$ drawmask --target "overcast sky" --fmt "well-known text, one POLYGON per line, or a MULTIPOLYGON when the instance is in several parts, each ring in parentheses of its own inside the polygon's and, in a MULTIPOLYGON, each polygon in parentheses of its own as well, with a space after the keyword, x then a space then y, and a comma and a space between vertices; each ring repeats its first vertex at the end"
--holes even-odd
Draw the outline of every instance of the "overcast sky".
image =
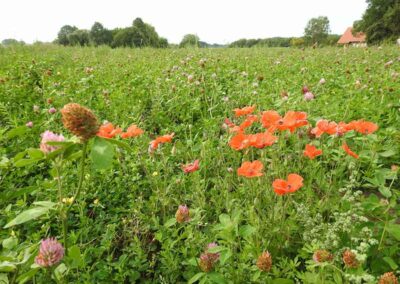
POLYGON ((68 24, 84 29, 89 29, 95 21, 100 21, 106 28, 124 27, 129 26, 136 17, 140 17, 146 22, 154 26, 159 35, 165 37, 172 43, 179 43, 183 36, 188 33, 195 33, 204 41, 211 43, 228 43, 241 38, 263 38, 277 36, 302 36, 306 23, 311 17, 326 16, 330 19, 330 26, 333 33, 342 34, 348 26, 360 18, 367 6, 365 0, 200 0, 196 1, 190 0, 82 0, 0 0, 0 40, 7 38, 13 38, 30 43, 37 40, 44 41, 51 41, 55 39, 61 26, 68 24))

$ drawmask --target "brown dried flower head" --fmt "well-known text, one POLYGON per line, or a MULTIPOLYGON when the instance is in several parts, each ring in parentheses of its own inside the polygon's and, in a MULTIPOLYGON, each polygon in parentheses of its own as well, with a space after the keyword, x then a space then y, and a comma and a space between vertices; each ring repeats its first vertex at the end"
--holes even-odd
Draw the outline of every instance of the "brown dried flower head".
POLYGON ((356 257, 356 254, 350 250, 347 250, 343 252, 342 260, 343 260, 345 267, 350 268, 357 268, 359 265, 359 263, 356 257))
POLYGON ((265 251, 258 257, 256 265, 262 271, 269 272, 272 266, 272 259, 271 254, 267 251, 265 251))
POLYGON ((313 256, 313 260, 318 263, 331 261, 333 258, 333 256, 329 251, 325 250, 318 250, 314 252, 313 256))
POLYGON ((99 129, 99 123, 96 117, 92 111, 78 104, 74 103, 70 103, 65 105, 61 111, 62 117, 62 121, 64 125, 70 132, 79 137, 82 141, 86 141, 91 138, 95 137, 99 129))
POLYGON ((397 284, 399 283, 397 278, 393 272, 386 272, 388 273, 384 273, 380 278, 378 282, 378 284, 397 284))

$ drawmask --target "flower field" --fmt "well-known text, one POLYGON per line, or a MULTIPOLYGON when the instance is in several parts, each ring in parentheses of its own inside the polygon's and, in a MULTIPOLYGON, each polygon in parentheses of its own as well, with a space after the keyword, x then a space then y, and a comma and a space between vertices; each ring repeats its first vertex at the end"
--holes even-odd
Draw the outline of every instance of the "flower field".
POLYGON ((24 47, 0 48, 0 226, 0 283, 366 283, 397 283, 400 270, 399 168, 400 163, 400 55, 398 47, 295 49, 142 49, 72 48, 41 45, 24 47))

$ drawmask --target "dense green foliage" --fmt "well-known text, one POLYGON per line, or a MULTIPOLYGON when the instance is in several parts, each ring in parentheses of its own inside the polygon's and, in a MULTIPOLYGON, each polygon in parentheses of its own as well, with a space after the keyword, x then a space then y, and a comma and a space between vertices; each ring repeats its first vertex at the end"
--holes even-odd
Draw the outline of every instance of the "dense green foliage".
POLYGON ((368 43, 377 43, 381 42, 385 40, 389 41, 393 41, 400 37, 400 0, 367 0, 368 5, 367 9, 363 15, 361 20, 357 21, 354 25, 357 31, 362 31, 366 33, 368 43))
POLYGON ((22 283, 49 283, 49 272, 34 265, 40 240, 50 236, 62 241, 62 229, 56 205, 58 201, 57 183, 62 180, 66 196, 71 196, 77 182, 81 144, 74 143, 75 154, 65 153, 66 160, 60 177, 51 161, 39 151, 40 134, 47 130, 62 134, 70 141, 76 141, 62 125, 59 111, 51 115, 48 110, 53 107, 59 110, 67 103, 75 102, 90 108, 101 121, 106 120, 125 128, 133 122, 146 132, 143 136, 125 140, 129 145, 112 150, 110 144, 96 138, 88 144, 92 149, 80 199, 72 206, 68 223, 69 253, 53 272, 53 280, 63 283, 182 283, 198 279, 204 283, 359 283, 376 283, 379 276, 386 272, 398 270, 400 265, 399 187, 400 134, 398 126, 400 122, 400 65, 397 47, 371 48, 269 49, 138 49, 84 48, 36 45, 38 46, 0 48, 0 222, 0 281, 22 283), (232 134, 221 126, 226 118, 234 119, 233 108, 257 105, 256 114, 264 110, 276 109, 281 115, 290 110, 306 111, 311 125, 322 118, 338 121, 365 119, 380 125, 377 132, 366 136, 348 133, 343 137, 324 136, 317 140, 307 135, 307 127, 292 133, 282 132, 277 143, 270 147, 236 152, 227 145, 232 134), (304 179, 304 186, 292 195, 278 197, 272 190, 272 180, 285 177, 290 173, 299 173, 304 179), (216 241, 220 258, 213 272, 205 273, 198 268, 198 260, 206 245, 216 241), (264 176, 252 180, 237 176, 236 170, 243 162, 256 159, 264 162, 264 176), (173 132, 175 136, 171 144, 166 144, 151 155, 148 151, 149 142, 157 136, 173 132), (357 269, 344 268, 342 254, 345 249, 355 250, 361 263, 357 269), (267 249, 272 255, 272 270, 262 273, 256 266, 257 257, 267 249), (313 143, 323 150, 323 155, 311 161, 302 155, 306 143, 313 143), (181 203, 189 206, 191 221, 179 224, 175 220, 175 213, 181 203), (313 262, 313 253, 319 249, 329 250, 333 255, 332 262, 313 262), (180 166, 200 159, 200 170, 185 175, 180 166), (359 160, 347 156, 340 146, 344 138, 359 155, 359 160), (301 91, 306 84, 316 98, 306 102, 301 91), (24 125, 29 121, 33 122, 32 129, 24 125))
POLYGON ((310 19, 305 28, 304 35, 305 41, 309 43, 309 44, 313 44, 317 43, 318 44, 325 43, 328 37, 330 30, 329 24, 329 20, 328 18, 324 16, 319 16, 321 17, 310 19))
POLYGON ((57 38, 55 42, 64 45, 77 46, 75 45, 83 46, 92 45, 97 46, 102 45, 106 45, 114 47, 168 47, 168 41, 164 38, 160 38, 154 28, 154 27, 149 24, 144 22, 141 18, 136 18, 130 27, 122 28, 117 28, 113 30, 107 30, 100 22, 95 22, 90 31, 77 29, 78 28, 67 25, 63 26, 60 30, 57 38))

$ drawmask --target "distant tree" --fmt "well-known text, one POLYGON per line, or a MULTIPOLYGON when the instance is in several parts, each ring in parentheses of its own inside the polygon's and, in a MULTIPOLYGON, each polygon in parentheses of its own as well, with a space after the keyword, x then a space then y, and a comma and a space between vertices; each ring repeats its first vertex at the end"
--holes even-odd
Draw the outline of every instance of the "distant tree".
POLYGON ((15 39, 9 38, 10 39, 6 39, 2 40, 1 44, 5 46, 20 45, 25 45, 25 42, 23 41, 19 41, 15 39))
POLYGON ((162 48, 167 48, 169 45, 168 40, 166 38, 160 37, 159 40, 159 47, 162 48))
POLYGON ((113 38, 112 32, 108 29, 104 28, 102 24, 98 22, 95 22, 92 27, 89 33, 91 42, 96 46, 103 45, 111 45, 113 38))
POLYGON ((325 42, 327 38, 330 31, 329 23, 329 19, 328 18, 324 16, 319 16, 321 17, 310 19, 305 28, 304 34, 305 40, 308 44, 313 44, 318 43, 320 44, 325 42))
POLYGON ((237 47, 241 48, 246 47, 247 41, 246 39, 240 39, 238 40, 233 42, 228 46, 231 47, 237 47))
POLYGON ((69 45, 70 43, 68 39, 69 34, 70 34, 78 30, 78 28, 74 26, 66 25, 62 27, 58 33, 58 36, 56 42, 62 45, 69 45))
POLYGON ((341 36, 342 35, 333 34, 329 34, 331 35, 328 35, 326 42, 327 45, 331 45, 332 46, 336 45, 339 40, 341 36))
POLYGON ((200 47, 200 40, 198 36, 194 34, 186 34, 181 41, 179 46, 182 47, 200 47))
POLYGON ((382 41, 386 39, 390 40, 398 38, 400 35, 400 0, 367 0, 368 6, 362 17, 362 19, 354 23, 354 32, 359 32, 361 31, 366 33, 366 38, 368 43, 374 43, 382 41))
POLYGON ((297 38, 292 38, 290 42, 290 46, 295 47, 303 47, 305 45, 305 41, 303 37, 299 37, 297 38))
POLYGON ((85 46, 89 45, 90 41, 89 31, 85 30, 77 30, 73 32, 69 34, 68 34, 67 38, 70 45, 74 45, 85 46))
POLYGON ((113 40, 112 45, 112 47, 133 47, 133 41, 134 33, 132 28, 130 27, 127 28, 119 29, 114 30, 113 40))

